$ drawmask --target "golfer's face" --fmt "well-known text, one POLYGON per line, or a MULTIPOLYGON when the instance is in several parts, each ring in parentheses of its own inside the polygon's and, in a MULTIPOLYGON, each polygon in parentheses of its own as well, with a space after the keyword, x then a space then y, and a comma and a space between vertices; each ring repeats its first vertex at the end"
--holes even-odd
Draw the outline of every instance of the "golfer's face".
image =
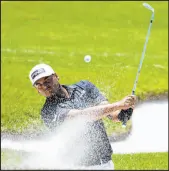
POLYGON ((57 76, 54 74, 51 75, 46 77, 44 77, 36 81, 34 85, 36 89, 37 89, 40 94, 46 97, 50 97, 54 92, 56 88, 56 86, 58 82, 57 76))

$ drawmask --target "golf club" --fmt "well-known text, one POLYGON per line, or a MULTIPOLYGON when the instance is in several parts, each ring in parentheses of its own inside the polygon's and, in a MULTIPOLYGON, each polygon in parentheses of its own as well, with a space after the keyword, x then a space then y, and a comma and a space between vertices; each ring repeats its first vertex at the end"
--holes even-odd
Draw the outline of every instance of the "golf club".
MULTIPOLYGON (((136 76, 136 77, 132 91, 132 95, 136 94, 135 93, 136 88, 138 80, 138 79, 141 69, 144 58, 145 53, 147 44, 148 43, 148 39, 149 37, 152 24, 152 23, 154 19, 154 8, 152 8, 149 4, 145 3, 143 3, 143 6, 148 9, 152 11, 152 15, 151 17, 149 26, 145 42, 144 47, 142 52, 142 56, 141 57, 140 62, 136 76)), ((125 119, 122 125, 122 127, 126 127, 127 119, 127 117, 125 117, 125 119)), ((134 109, 130 108, 131 111, 134 111, 132 110, 134 109)))

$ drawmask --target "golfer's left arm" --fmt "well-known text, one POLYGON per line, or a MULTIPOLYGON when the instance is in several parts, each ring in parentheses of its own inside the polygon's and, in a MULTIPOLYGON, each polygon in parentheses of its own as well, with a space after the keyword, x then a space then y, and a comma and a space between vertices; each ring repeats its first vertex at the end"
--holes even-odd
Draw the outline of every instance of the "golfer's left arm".
MULTIPOLYGON (((92 99, 96 99, 93 101, 97 101, 98 104, 96 105, 101 105, 110 104, 108 101, 108 100, 99 90, 95 85, 90 82, 87 81, 87 82, 89 86, 91 91, 90 91, 90 95, 94 98, 92 99)), ((110 113, 110 115, 106 116, 114 122, 121 122, 118 118, 118 114, 119 114, 121 110, 117 110, 115 111, 110 113)))
MULTIPOLYGON (((110 113, 107 117, 108 118, 114 122, 121 122, 118 118, 118 114, 119 114, 121 110, 117 110, 115 111, 110 113)), ((110 104, 108 101, 103 101, 98 105, 101 105, 110 104)))

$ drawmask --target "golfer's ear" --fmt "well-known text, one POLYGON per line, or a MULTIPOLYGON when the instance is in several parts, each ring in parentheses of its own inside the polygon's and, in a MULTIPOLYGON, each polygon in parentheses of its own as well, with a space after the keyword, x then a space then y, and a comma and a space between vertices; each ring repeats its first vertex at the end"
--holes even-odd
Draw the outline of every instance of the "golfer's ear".
POLYGON ((57 80, 59 80, 59 77, 56 73, 54 74, 57 80))

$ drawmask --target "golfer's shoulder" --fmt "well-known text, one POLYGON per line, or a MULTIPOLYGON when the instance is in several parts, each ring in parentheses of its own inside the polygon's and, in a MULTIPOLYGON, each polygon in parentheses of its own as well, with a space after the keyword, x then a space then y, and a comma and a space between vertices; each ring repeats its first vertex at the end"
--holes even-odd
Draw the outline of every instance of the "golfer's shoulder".
POLYGON ((75 85, 82 88, 83 89, 95 87, 95 85, 91 82, 87 80, 82 80, 74 84, 75 85))
POLYGON ((41 115, 45 115, 43 114, 47 113, 48 107, 47 102, 46 104, 46 100, 41 109, 41 115))
POLYGON ((42 115, 48 113, 49 113, 49 112, 54 110, 54 108, 51 102, 49 101, 51 100, 46 99, 46 100, 41 109, 41 113, 42 115))

